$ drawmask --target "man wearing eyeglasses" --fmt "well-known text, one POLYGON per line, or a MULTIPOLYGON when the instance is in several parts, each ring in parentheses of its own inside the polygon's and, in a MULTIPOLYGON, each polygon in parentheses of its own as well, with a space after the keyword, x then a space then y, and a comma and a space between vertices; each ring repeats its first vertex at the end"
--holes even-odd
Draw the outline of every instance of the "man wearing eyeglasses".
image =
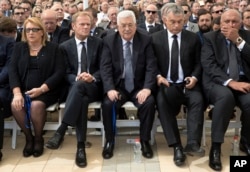
POLYGON ((152 28, 154 32, 156 32, 162 30, 163 30, 163 26, 161 24, 157 23, 156 22, 156 18, 158 15, 158 9, 155 4, 150 4, 146 7, 145 11, 144 16, 145 14, 145 19, 144 23, 139 24, 137 27, 141 28, 145 30, 150 33, 154 33, 152 31, 152 28))
POLYGON ((221 16, 222 12, 223 13, 225 6, 223 4, 219 3, 216 3, 212 5, 210 9, 210 12, 213 18, 214 19, 220 16, 221 16))
POLYGON ((25 16, 25 12, 23 8, 19 6, 15 6, 17 7, 14 7, 13 12, 13 17, 11 17, 15 20, 17 27, 17 36, 16 40, 17 42, 21 41, 23 28, 23 25, 26 18, 25 16))
POLYGON ((23 1, 22 2, 20 5, 24 10, 25 14, 26 15, 24 15, 26 19, 31 16, 32 9, 31 11, 32 7, 32 5, 30 1, 26 0, 25 0, 23 1))
POLYGON ((188 30, 195 33, 199 31, 199 28, 197 24, 190 21, 189 20, 191 13, 191 9, 189 5, 187 4, 182 4, 181 6, 184 12, 184 24, 183 28, 184 30, 188 30))

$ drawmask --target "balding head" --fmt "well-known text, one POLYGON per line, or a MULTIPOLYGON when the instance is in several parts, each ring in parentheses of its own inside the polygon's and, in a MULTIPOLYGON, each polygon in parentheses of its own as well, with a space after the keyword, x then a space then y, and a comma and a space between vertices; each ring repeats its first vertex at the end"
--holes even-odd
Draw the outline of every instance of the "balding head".
POLYGON ((44 10, 41 16, 41 19, 45 27, 47 33, 52 33, 56 30, 57 22, 58 21, 57 18, 57 13, 54 11, 50 9, 46 9, 48 10, 44 10))

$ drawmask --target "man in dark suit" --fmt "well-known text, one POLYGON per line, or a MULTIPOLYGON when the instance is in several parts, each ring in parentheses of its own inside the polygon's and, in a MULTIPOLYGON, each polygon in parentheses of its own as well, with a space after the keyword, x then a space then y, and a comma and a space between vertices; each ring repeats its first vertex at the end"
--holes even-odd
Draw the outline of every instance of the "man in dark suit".
POLYGON ((243 11, 242 16, 242 29, 246 30, 250 30, 250 9, 245 9, 247 10, 243 11))
POLYGON ((145 30, 150 33, 154 33, 152 31, 153 28, 154 32, 156 32, 162 30, 163 30, 163 26, 162 25, 155 22, 156 18, 158 14, 157 12, 158 10, 156 6, 157 5, 151 4, 150 4, 146 7, 145 11, 144 16, 145 14, 145 21, 142 23, 138 24, 138 26, 136 26, 145 30))
POLYGON ((2 154, 1 150, 3 147, 4 127, 4 118, 7 117, 11 116, 11 110, 10 106, 11 102, 11 93, 9 85, 8 74, 8 64, 9 64, 13 48, 14 43, 14 39, 5 37, 0 34, 0 162, 2 158, 2 154))
POLYGON ((102 154, 103 158, 107 159, 112 158, 115 141, 115 133, 113 124, 112 115, 115 115, 113 109, 118 108, 128 100, 133 102, 138 109, 138 117, 140 121, 140 140, 142 147, 142 155, 147 158, 153 158, 153 153, 149 141, 155 113, 155 102, 152 94, 156 81, 155 79, 156 75, 156 61, 151 44, 151 39, 148 35, 136 30, 136 21, 134 13, 129 10, 124 10, 118 14, 117 18, 118 24, 118 32, 107 35, 104 39, 104 45, 101 60, 101 68, 100 66, 101 76, 104 87, 104 98, 102 106, 103 121, 105 132, 106 142, 102 154))
POLYGON ((164 5, 162 8, 163 14, 163 20, 167 29, 156 33, 152 35, 153 39, 153 48, 157 58, 158 66, 157 85, 158 83, 157 105, 160 119, 165 137, 170 147, 173 147, 174 151, 174 161, 177 166, 180 166, 184 164, 186 157, 184 152, 189 154, 203 156, 205 152, 201 147, 200 149, 203 125, 203 113, 204 107, 203 102, 203 98, 199 84, 201 75, 200 52, 201 45, 198 36, 194 33, 182 29, 184 22, 184 13, 182 8, 175 4, 172 3, 164 5), (181 105, 185 104, 187 108, 187 144, 183 152, 182 145, 176 117, 180 111, 181 105))
POLYGON ((54 42, 55 43, 60 44, 65 41, 69 39, 69 30, 68 28, 64 28, 57 25, 57 19, 56 12, 52 10, 49 9, 42 12, 41 19, 44 25, 49 38, 50 42, 54 42))
POLYGON ((224 12, 221 17, 221 30, 204 34, 204 42, 201 53, 201 61, 203 68, 203 83, 204 91, 209 102, 214 105, 212 120, 212 132, 211 143, 212 141, 209 157, 209 165, 213 170, 220 171, 222 168, 220 157, 221 153, 221 145, 224 141, 224 136, 230 120, 231 115, 236 105, 240 108, 242 112, 241 116, 242 126, 241 130, 240 149, 250 157, 250 137, 249 133, 250 129, 250 65, 250 34, 248 31, 240 30, 241 24, 241 14, 236 10, 231 9, 224 12))
POLYGON ((85 149, 86 134, 87 128, 87 124, 88 104, 94 101, 100 100, 101 90, 102 90, 101 83, 99 68, 99 64, 101 55, 102 47, 102 40, 98 38, 90 36, 89 35, 90 28, 93 21, 91 15, 86 12, 80 12, 73 15, 72 20, 72 27, 75 32, 75 37, 61 44, 60 48, 62 51, 66 60, 67 68, 66 76, 68 83, 72 84, 72 88, 71 88, 67 98, 64 116, 62 123, 52 138, 47 142, 46 147, 53 149, 57 149, 60 145, 62 141, 68 126, 76 126, 77 143, 76 162, 77 166, 81 167, 85 167, 87 165, 85 149))

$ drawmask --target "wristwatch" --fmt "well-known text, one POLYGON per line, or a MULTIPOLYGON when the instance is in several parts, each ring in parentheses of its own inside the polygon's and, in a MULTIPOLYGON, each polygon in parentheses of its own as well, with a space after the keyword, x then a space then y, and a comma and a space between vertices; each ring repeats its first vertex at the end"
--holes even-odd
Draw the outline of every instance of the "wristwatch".
POLYGON ((238 44, 238 45, 244 40, 240 37, 239 36, 236 40, 236 44, 238 44))

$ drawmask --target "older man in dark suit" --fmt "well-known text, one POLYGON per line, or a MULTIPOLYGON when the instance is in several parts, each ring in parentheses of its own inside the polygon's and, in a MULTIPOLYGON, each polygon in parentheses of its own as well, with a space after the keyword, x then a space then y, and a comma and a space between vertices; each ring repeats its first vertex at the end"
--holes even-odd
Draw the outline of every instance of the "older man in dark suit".
POLYGON ((170 3, 163 6, 162 10, 163 20, 167 28, 167 29, 156 33, 152 35, 153 39, 153 46, 158 64, 158 68, 157 83, 159 87, 157 97, 157 103, 159 115, 165 137, 170 147, 173 147, 174 151, 174 161, 177 166, 183 165, 185 161, 186 157, 184 153, 185 152, 190 154, 204 156, 204 150, 200 148, 203 125, 203 113, 204 107, 203 102, 203 98, 199 84, 201 76, 200 53, 201 44, 197 35, 189 31, 183 30, 184 18, 184 13, 181 7, 173 3, 170 3), (180 135, 178 128, 176 116, 180 112, 181 104, 185 104, 187 108, 187 145, 183 151, 180 135))
POLYGON ((242 112, 241 119, 242 123, 240 145, 240 149, 250 157, 250 137, 249 133, 250 129, 250 54, 250 33, 244 30, 240 30, 241 24, 241 14, 236 10, 231 9, 224 12, 221 17, 221 30, 204 34, 204 42, 201 54, 201 62, 204 70, 203 75, 203 86, 209 103, 214 105, 212 120, 212 131, 211 146, 209 158, 209 166, 216 171, 222 170, 222 165, 220 157, 221 155, 221 145, 224 141, 224 136, 230 120, 231 115, 236 105, 240 108, 242 112))
POLYGON ((156 75, 156 62, 151 43, 151 39, 148 35, 136 30, 136 21, 134 13, 128 10, 124 10, 118 14, 117 18, 118 22, 118 32, 108 35, 104 39, 104 44, 101 61, 101 65, 100 69, 104 87, 104 93, 105 95, 102 106, 103 113, 103 121, 105 132, 106 142, 102 154, 103 158, 107 159, 112 158, 115 141, 115 135, 112 117, 112 110, 116 108, 120 108, 122 104, 129 100, 133 102, 138 108, 138 117, 140 121, 140 140, 142 147, 142 155, 147 158, 153 158, 153 153, 149 143, 151 131, 155 113, 155 102, 152 94, 156 81, 155 79, 156 75))
POLYGON ((65 111, 61 126, 58 129, 52 138, 47 142, 46 147, 53 149, 57 149, 63 140, 66 131, 68 126, 76 126, 77 143, 76 164, 80 167, 84 167, 87 165, 85 149, 86 133, 87 129, 87 125, 88 103, 95 101, 100 100, 102 87, 101 86, 101 82, 99 68, 99 64, 101 55, 102 45, 102 40, 95 37, 89 36, 90 26, 91 28, 92 17, 89 13, 85 12, 80 12, 73 15, 72 20, 72 27, 75 32, 75 37, 63 43, 60 47, 66 60, 67 68, 67 72, 66 79, 72 86, 66 101, 65 111))
POLYGON ((54 42, 55 43, 60 44, 65 41, 69 39, 69 29, 64 27, 61 27, 57 25, 57 16, 55 11, 49 9, 42 12, 41 19, 46 29, 46 31, 48 35, 49 39, 50 42, 54 42))

